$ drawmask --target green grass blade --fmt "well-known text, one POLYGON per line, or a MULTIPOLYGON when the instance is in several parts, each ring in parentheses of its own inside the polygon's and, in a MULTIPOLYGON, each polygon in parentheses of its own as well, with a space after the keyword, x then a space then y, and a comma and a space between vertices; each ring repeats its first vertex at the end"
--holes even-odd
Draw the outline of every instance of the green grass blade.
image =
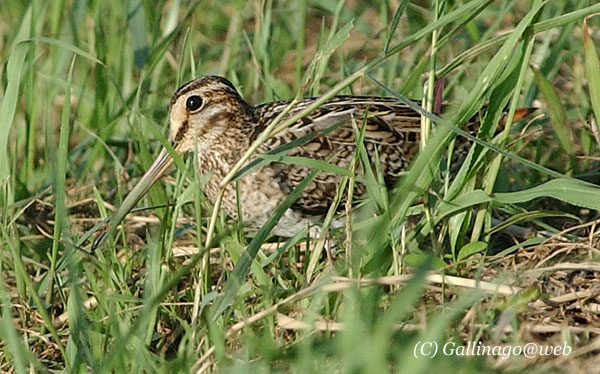
POLYGON ((496 193, 492 195, 493 199, 498 203, 511 204, 527 201, 540 197, 551 197, 565 202, 575 206, 596 210, 600 210, 600 187, 581 182, 582 183, 569 179, 555 179, 538 186, 522 191, 507 193, 496 193))
POLYGON ((7 64, 6 73, 7 85, 0 104, 0 183, 4 183, 9 174, 10 168, 10 159, 7 148, 9 135, 13 122, 17 105, 19 93, 19 88, 21 81, 23 72, 26 67, 25 60, 28 50, 28 46, 20 42, 29 37, 29 29, 33 10, 29 7, 21 22, 19 30, 13 41, 13 47, 7 64))
POLYGON ((583 35, 583 43, 585 55, 585 70, 588 81, 590 100, 597 124, 600 124, 600 63, 596 47, 590 35, 590 31, 587 24, 587 20, 592 16, 584 18, 582 31, 583 35))
POLYGON ((54 45, 65 50, 73 52, 73 53, 100 65, 105 66, 107 65, 95 56, 89 53, 74 45, 63 40, 46 37, 35 37, 26 40, 23 42, 41 42, 49 44, 54 45))
POLYGON ((488 247, 488 243, 480 241, 475 241, 467 244, 460 249, 457 256, 456 261, 461 261, 475 254, 484 252, 488 247))
POLYGON ((400 21, 401 16, 403 15, 408 4, 409 0, 403 0, 398 6, 396 10, 392 19, 386 40, 384 46, 383 50, 384 54, 388 52, 391 41, 394 35, 398 25, 400 21))
POLYGON ((481 190, 477 190, 464 194, 449 202, 442 202, 438 211, 439 217, 449 215, 469 207, 486 202, 493 202, 499 204, 514 204, 521 203, 542 197, 551 197, 579 207, 597 210, 600 210, 600 187, 578 182, 570 179, 554 179, 532 188, 516 192, 498 193, 488 195, 481 190))
POLYGON ((580 219, 579 218, 571 214, 559 211, 544 210, 540 211, 530 211, 516 214, 510 217, 503 222, 496 225, 492 227, 485 235, 491 235, 499 232, 507 228, 512 225, 516 225, 522 222, 532 221, 533 220, 546 217, 567 217, 576 221, 580 219))
POLYGON ((258 157, 270 162, 278 162, 287 164, 308 166, 309 167, 317 169, 330 173, 349 177, 353 174, 348 170, 338 166, 331 164, 327 162, 309 158, 305 157, 274 155, 262 154, 258 156, 258 157))
POLYGON ((58 148, 57 161, 55 180, 55 221, 52 246, 52 250, 50 260, 50 268, 48 274, 48 288, 46 296, 46 303, 50 304, 53 297, 53 288, 58 256, 58 252, 61 241, 67 241, 67 230, 65 230, 67 224, 68 212, 65 205, 65 191, 67 168, 69 139, 70 133, 70 110, 71 84, 76 57, 73 58, 68 75, 65 99, 62 109, 58 148))

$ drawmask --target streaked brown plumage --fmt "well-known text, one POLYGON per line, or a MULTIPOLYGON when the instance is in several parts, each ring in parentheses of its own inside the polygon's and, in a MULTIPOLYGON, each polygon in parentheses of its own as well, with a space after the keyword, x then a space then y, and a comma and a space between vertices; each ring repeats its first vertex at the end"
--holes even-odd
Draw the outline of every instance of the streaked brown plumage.
MULTIPOLYGON (((406 170, 410 161, 419 148, 420 132, 420 117, 412 110, 397 100, 388 98, 361 96, 338 96, 321 106, 317 113, 291 126, 284 132, 269 140, 259 148, 259 152, 264 153, 309 134, 324 130, 337 123, 344 122, 341 126, 325 135, 315 136, 306 143, 291 150, 287 155, 327 161, 343 168, 348 168, 355 153, 356 144, 355 135, 351 120, 355 118, 356 128, 362 127, 365 114, 367 114, 364 144, 369 156, 374 159, 376 149, 381 165, 381 169, 389 185, 393 184, 399 175, 406 170)), ((307 214, 325 214, 334 196, 340 176, 336 174, 321 172, 306 189, 293 208, 307 214)), ((275 171, 280 188, 288 193, 313 171, 309 166, 277 163, 268 166, 275 171)), ((285 107, 289 102, 263 104, 256 108, 260 118, 266 122, 285 107)), ((307 99, 296 105, 290 115, 296 113, 312 103, 315 99, 307 99)), ((364 185, 358 183, 356 187, 357 197, 363 193, 364 185)), ((362 166, 358 164, 358 173, 362 175, 362 166)))
MULTIPOLYGON (((337 124, 343 123, 330 132, 313 137, 307 142, 290 150, 288 155, 322 160, 346 169, 354 156, 356 143, 351 119, 360 127, 366 115, 365 148, 373 161, 377 152, 386 182, 392 184, 407 167, 418 150, 420 138, 420 115, 395 98, 360 96, 338 96, 325 103, 314 112, 268 140, 258 148, 258 153, 265 153, 304 136, 326 130, 337 124)), ((264 104, 254 107, 245 102, 230 82, 219 76, 206 76, 185 84, 173 95, 169 112, 170 128, 169 140, 179 154, 195 151, 199 173, 214 173, 203 189, 208 198, 214 201, 220 182, 249 147, 252 142, 289 103, 285 101, 264 104)), ((293 188, 297 186, 312 170, 307 166, 283 163, 271 163, 245 176, 240 182, 243 222, 251 227, 260 227, 293 188)), ((289 236, 326 211, 333 200, 340 176, 322 171, 305 190, 300 198, 286 213, 274 230, 275 235, 289 236)), ((111 224, 113 230, 151 186, 168 168, 173 160, 164 149, 113 217, 111 224)), ((235 186, 230 183, 226 188, 222 208, 232 217, 237 217, 235 186)), ((299 102, 286 114, 288 118, 314 102, 314 97, 299 102)), ((475 131, 479 124, 476 120, 467 125, 469 131, 475 131)), ((363 192, 364 186, 357 182, 356 196, 363 192)))

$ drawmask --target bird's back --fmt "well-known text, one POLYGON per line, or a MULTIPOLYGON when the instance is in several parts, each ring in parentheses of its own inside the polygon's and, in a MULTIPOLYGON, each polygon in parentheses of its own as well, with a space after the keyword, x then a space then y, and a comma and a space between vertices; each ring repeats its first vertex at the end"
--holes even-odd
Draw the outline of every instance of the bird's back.
MULTIPOLYGON (((406 169, 419 149, 420 133, 420 115, 402 102, 393 98, 362 96, 338 96, 322 105, 310 115, 295 123, 285 130, 269 140, 259 148, 259 152, 264 153, 304 137, 310 137, 308 141, 290 150, 286 155, 326 161, 341 168, 348 168, 355 154, 357 142, 355 136, 365 125, 365 130, 363 143, 374 170, 376 159, 387 184, 391 186, 406 169)), ((304 191, 301 197, 294 205, 293 209, 309 214, 322 214, 326 212, 334 197, 341 176, 333 173, 322 171, 304 191)), ((312 170, 309 166, 290 163, 271 163, 269 167, 273 169, 281 188, 288 193, 310 174, 312 170)), ((262 131, 289 103, 289 101, 264 104, 255 108, 259 122, 256 131, 262 131)), ((290 116, 304 109, 316 100, 312 98, 297 103, 286 116, 290 116)), ((358 197, 364 193, 365 185, 357 183, 355 192, 358 197)), ((356 171, 359 176, 363 173, 362 166, 359 161, 356 171)))

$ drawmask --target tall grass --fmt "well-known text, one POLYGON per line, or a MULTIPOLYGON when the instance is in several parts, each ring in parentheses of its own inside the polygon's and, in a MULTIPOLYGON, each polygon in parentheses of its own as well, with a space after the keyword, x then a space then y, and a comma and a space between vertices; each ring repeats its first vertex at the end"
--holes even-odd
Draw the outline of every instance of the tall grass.
MULTIPOLYGON (((600 6, 582 1, 495 2, 490 0, 413 2, 265 1, 57 1, 0 1, 0 280, 0 371, 131 372, 429 372, 434 370, 476 372, 493 368, 492 360, 438 355, 431 359, 413 357, 415 343, 477 340, 516 344, 528 338, 519 333, 521 307, 539 296, 535 291, 511 297, 479 287, 497 259, 543 241, 544 237, 512 237, 505 243, 505 229, 518 225, 552 234, 575 221, 593 220, 600 209, 597 171, 598 61, 594 41, 597 20, 591 16, 581 34, 584 17, 600 11, 600 6), (114 241, 90 253, 88 239, 150 163, 165 139, 170 94, 183 82, 205 74, 222 74, 231 80, 250 103, 315 95, 322 99, 289 120, 277 119, 222 182, 235 183, 254 167, 274 160, 307 164, 315 170, 288 198, 258 232, 246 231, 200 193, 207 176, 197 174, 191 158, 183 156, 172 174, 155 187, 125 222, 114 241), (353 168, 341 171, 324 162, 287 157, 285 147, 247 164, 262 141, 308 114, 333 95, 350 93, 394 96, 422 114, 426 137, 421 151, 395 189, 384 189, 380 169, 369 160, 361 140, 364 129, 357 118, 357 151, 353 168), (369 198, 355 205, 345 230, 330 230, 325 222, 322 237, 314 240, 302 232, 290 239, 269 236, 273 226, 319 169, 337 172, 345 178, 337 192, 337 202, 355 201, 350 185, 365 182, 369 198), (469 293, 444 282, 432 288, 431 270, 474 281, 469 293), (473 143, 458 170, 450 170, 449 155, 458 136, 473 143), (548 116, 534 115, 512 124, 518 107, 541 106, 548 116), (443 79, 444 113, 432 113, 435 82, 443 79), (482 119, 479 134, 468 134, 461 125, 477 114, 482 119), (498 319, 515 328, 501 333, 494 329, 498 319), (407 97, 424 101, 422 108, 407 97), (365 176, 353 175, 359 165, 365 176)), ((533 370, 517 357, 511 363, 515 371, 533 370)), ((496 279, 504 283, 516 274, 503 271, 496 279)))

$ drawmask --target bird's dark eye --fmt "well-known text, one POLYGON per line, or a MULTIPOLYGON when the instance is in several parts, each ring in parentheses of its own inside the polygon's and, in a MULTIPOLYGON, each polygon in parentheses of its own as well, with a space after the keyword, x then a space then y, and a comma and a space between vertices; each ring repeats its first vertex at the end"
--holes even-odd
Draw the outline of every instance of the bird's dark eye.
POLYGON ((202 103, 202 98, 196 95, 195 95, 188 97, 186 102, 186 106, 188 110, 193 111, 197 110, 201 107, 202 103))

